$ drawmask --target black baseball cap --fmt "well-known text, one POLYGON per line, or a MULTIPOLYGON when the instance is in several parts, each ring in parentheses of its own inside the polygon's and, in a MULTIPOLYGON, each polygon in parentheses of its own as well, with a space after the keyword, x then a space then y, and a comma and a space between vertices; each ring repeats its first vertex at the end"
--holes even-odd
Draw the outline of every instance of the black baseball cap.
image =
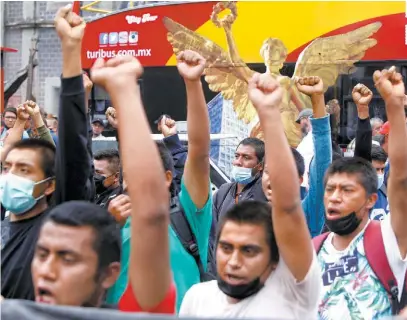
POLYGON ((172 119, 171 116, 167 115, 168 114, 164 114, 162 115, 156 120, 154 122, 155 125, 158 125, 161 121, 164 116, 169 119, 172 119))
POLYGON ((102 125, 104 128, 105 126, 105 125, 102 119, 94 119, 92 122, 92 124, 98 123, 102 125))

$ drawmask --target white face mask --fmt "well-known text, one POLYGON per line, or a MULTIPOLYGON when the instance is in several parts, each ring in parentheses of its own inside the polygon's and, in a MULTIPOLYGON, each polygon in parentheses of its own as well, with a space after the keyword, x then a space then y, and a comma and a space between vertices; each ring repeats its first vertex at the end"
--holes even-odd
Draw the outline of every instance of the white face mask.
POLYGON ((378 180, 378 188, 379 190, 382 186, 384 182, 384 174, 377 174, 378 180))

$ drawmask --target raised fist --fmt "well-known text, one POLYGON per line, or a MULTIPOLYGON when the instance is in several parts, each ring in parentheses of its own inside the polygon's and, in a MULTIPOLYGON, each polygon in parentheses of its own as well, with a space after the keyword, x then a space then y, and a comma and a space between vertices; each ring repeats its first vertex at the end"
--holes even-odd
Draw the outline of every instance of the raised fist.
POLYGON ((375 71, 373 75, 373 79, 376 87, 383 100, 387 103, 391 102, 396 104, 404 105, 405 93, 405 88, 402 77, 400 73, 396 72, 396 69, 393 65, 389 70, 385 69, 381 71, 375 71))
POLYGON ((115 218, 117 222, 123 225, 128 217, 131 215, 131 204, 129 195, 121 194, 110 201, 108 208, 108 212, 115 218))
POLYGON ((302 93, 311 97, 311 96, 316 95, 320 95, 324 93, 323 83, 322 79, 316 76, 312 76, 310 77, 304 77, 296 78, 295 81, 296 86, 298 90, 302 93))
POLYGON ((185 80, 194 81, 199 80, 202 75, 206 65, 206 61, 201 55, 196 52, 190 50, 186 50, 179 53, 177 57, 177 67, 180 74, 185 80))
POLYGON ((254 106, 258 112, 270 108, 279 108, 282 100, 283 91, 278 81, 270 75, 266 74, 261 74, 255 73, 249 82, 248 88, 248 92, 249 98, 254 106))
POLYGON ((30 116, 30 112, 32 113, 32 109, 24 104, 17 106, 17 118, 22 121, 26 121, 29 120, 30 116), (30 111, 29 110, 30 108, 30 111))
POLYGON ((372 92, 369 88, 364 85, 359 83, 353 88, 352 92, 352 96, 353 100, 357 107, 358 115, 359 119, 367 119, 369 116, 369 104, 373 96, 372 92))
POLYGON ((107 90, 110 88, 113 90, 128 86, 130 83, 136 84, 137 78, 141 77, 143 73, 143 68, 137 59, 131 56, 117 56, 105 62, 104 59, 100 58, 96 61, 91 70, 91 78, 94 83, 101 86, 107 90))
POLYGON ((63 44, 77 45, 81 43, 83 37, 86 24, 83 19, 76 14, 72 12, 72 6, 73 5, 69 4, 59 9, 54 20, 55 30, 56 28, 57 33, 63 44))
POLYGON ((357 106, 358 104, 362 105, 367 105, 369 104, 371 100, 373 95, 371 90, 367 87, 364 85, 359 83, 353 88, 352 95, 353 100, 357 106))
POLYGON ((113 128, 117 129, 118 125, 118 121, 116 111, 113 107, 108 107, 105 114, 106 114, 107 119, 110 124, 113 128))
POLYGON ((177 134, 176 122, 172 119, 167 117, 164 115, 161 120, 158 126, 158 129, 164 136, 165 137, 171 136, 177 134))

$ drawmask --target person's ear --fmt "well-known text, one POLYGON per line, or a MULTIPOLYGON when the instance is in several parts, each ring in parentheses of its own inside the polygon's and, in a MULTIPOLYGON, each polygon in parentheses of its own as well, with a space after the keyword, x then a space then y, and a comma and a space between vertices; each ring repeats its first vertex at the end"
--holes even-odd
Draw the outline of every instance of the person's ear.
POLYGON ((51 195, 55 190, 55 178, 54 178, 47 182, 48 185, 44 192, 44 195, 47 196, 51 195))
POLYGON ((108 266, 103 273, 103 277, 101 285, 106 290, 113 286, 116 282, 120 274, 120 269, 121 267, 120 262, 112 262, 108 266))
POLYGON ((168 169, 165 173, 166 181, 166 185, 168 189, 171 185, 173 179, 173 175, 171 171, 169 170, 168 169))
POLYGON ((375 193, 368 196, 368 200, 366 206, 369 210, 373 208, 378 198, 378 194, 376 193, 375 193))

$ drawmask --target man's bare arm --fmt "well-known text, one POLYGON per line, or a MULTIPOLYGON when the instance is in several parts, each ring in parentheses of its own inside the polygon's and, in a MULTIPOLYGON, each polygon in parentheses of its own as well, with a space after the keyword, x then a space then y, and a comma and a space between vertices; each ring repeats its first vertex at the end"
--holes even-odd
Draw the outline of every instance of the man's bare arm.
POLYGON ((264 132, 266 148, 266 161, 272 187, 272 215, 274 231, 280 254, 297 281, 303 280, 310 269, 314 253, 309 232, 301 204, 299 179, 294 159, 286 138, 279 108, 283 93, 277 81, 268 75, 260 75, 256 74, 249 84, 249 96, 259 115, 261 126, 264 132))
POLYGON ((171 274, 169 256, 168 228, 169 222, 169 193, 165 183, 165 174, 157 148, 151 137, 151 133, 142 103, 137 79, 142 73, 142 67, 135 58, 127 57, 117 57, 106 62, 99 58, 92 70, 92 80, 107 90, 117 111, 119 126, 119 136, 121 143, 120 151, 123 167, 126 174, 127 187, 131 203, 131 251, 130 256, 129 279, 134 294, 142 310, 148 310, 154 307, 162 301, 168 292, 172 281, 171 274))
POLYGON ((404 103, 405 95, 405 87, 400 73, 396 72, 395 68, 393 67, 388 70, 378 71, 374 72, 374 77, 375 85, 385 102, 387 115, 390 126, 389 141, 389 149, 390 175, 388 185, 388 193, 391 216, 391 222, 400 248, 400 252, 405 256, 407 255, 407 177, 407 127, 405 123, 404 103))
POLYGON ((196 207, 202 208, 208 200, 209 180, 209 156, 210 140, 209 117, 200 78, 203 72, 206 62, 200 55, 192 51, 186 51, 180 53, 177 58, 178 62, 177 64, 179 72, 185 81, 187 96, 187 114, 188 136, 188 153, 184 171, 184 179, 185 185, 196 207))

